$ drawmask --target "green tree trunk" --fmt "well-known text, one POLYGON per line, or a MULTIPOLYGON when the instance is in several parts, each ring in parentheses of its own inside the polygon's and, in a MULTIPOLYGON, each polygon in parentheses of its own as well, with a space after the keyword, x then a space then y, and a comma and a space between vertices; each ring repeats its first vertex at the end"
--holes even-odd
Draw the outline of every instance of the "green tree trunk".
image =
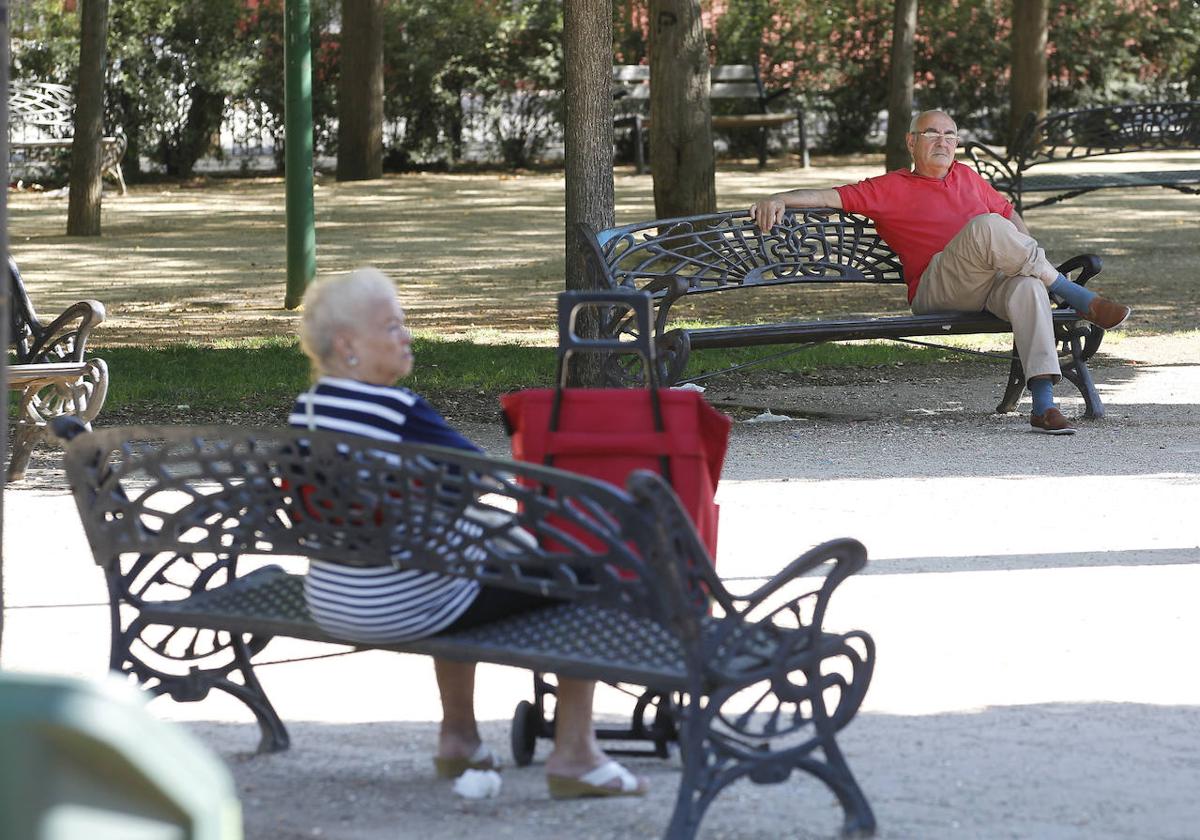
POLYGON ((890 89, 888 109, 888 127, 885 170, 890 171, 908 167, 910 160, 906 142, 913 106, 914 76, 914 37, 917 18, 918 0, 895 0, 894 28, 891 49, 890 89))
POLYGON ((370 180, 381 177, 383 169, 383 98, 384 92, 382 11, 381 0, 342 0, 342 33, 338 98, 338 146, 336 176, 338 181, 370 180))
POLYGON ((79 82, 75 98, 76 107, 69 179, 69 195, 67 235, 82 236, 99 236, 101 232, 101 143, 103 135, 105 56, 108 19, 108 0, 82 0, 81 17, 79 82))
POLYGON ((656 216, 660 218, 713 212, 716 208, 715 165, 711 128, 710 69, 698 0, 650 0, 651 35, 650 155, 653 177, 656 216))
MULTIPOLYGON (((565 263, 567 290, 591 289, 592 285, 585 266, 583 243, 576 227, 582 222, 597 230, 614 225, 613 136, 613 108, 611 91, 612 45, 613 38, 611 0, 569 0, 564 5, 563 29, 565 122, 564 127, 566 197, 565 263)), ((584 354, 572 363, 572 385, 596 385, 600 383, 600 358, 595 354, 584 354)), ((598 332, 598 321, 594 313, 585 312, 577 330, 585 336, 594 337, 598 332)))

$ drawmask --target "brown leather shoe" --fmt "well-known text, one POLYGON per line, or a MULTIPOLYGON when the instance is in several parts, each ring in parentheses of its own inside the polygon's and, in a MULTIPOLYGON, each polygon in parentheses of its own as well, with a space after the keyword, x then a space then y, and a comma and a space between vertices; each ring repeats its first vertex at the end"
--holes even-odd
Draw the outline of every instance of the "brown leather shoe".
POLYGON ((1030 421, 1033 431, 1054 435, 1072 435, 1077 431, 1057 407, 1051 407, 1043 414, 1030 414, 1030 421))
POLYGON ((1132 311, 1131 307, 1119 304, 1101 297, 1097 296, 1091 303, 1087 311, 1077 313, 1083 318, 1107 330, 1113 329, 1121 324, 1128 318, 1132 311))

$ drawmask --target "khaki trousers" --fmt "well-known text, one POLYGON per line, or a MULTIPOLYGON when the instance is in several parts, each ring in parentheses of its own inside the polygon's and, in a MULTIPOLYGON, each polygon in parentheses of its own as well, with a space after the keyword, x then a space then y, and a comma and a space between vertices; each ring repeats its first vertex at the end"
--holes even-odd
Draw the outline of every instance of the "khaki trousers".
POLYGON ((921 278, 912 305, 915 314, 953 311, 970 312, 987 311, 1012 324, 1015 345, 1027 379, 1050 374, 1057 382, 1061 374, 1053 328, 1051 307, 1047 287, 1057 279, 1058 273, 1036 241, 1018 230, 1011 221, 996 213, 974 217, 931 261, 921 278))

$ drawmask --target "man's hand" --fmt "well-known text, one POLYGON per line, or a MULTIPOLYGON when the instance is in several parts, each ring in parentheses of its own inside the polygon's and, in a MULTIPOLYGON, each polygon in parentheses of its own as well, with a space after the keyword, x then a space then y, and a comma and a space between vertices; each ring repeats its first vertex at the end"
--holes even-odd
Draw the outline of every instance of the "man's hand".
POLYGON ((821 190, 798 190, 772 195, 758 200, 749 209, 749 215, 763 233, 767 233, 776 225, 782 222, 786 208, 795 208, 828 207, 838 209, 842 208, 841 196, 834 188, 821 190))
POLYGON ((749 209, 749 213, 752 220, 756 222, 759 229, 764 233, 768 233, 774 226, 782 221, 786 209, 786 205, 783 199, 777 196, 770 196, 757 200, 749 209))

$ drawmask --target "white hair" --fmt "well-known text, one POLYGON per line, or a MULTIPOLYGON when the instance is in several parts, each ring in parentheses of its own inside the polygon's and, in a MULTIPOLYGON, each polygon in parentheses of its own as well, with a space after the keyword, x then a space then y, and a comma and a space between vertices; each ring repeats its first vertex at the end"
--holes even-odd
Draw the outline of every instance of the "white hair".
POLYGON ((946 112, 940 109, 928 109, 915 114, 910 121, 909 133, 914 135, 917 131, 917 127, 920 120, 927 115, 938 114, 945 116, 949 119, 954 120, 946 112))
POLYGON ((364 267, 345 274, 319 280, 310 286, 303 297, 303 312, 299 327, 300 347, 309 358, 315 373, 320 374, 333 354, 333 342, 338 332, 359 328, 368 312, 381 302, 389 302, 395 299, 396 291, 393 281, 377 268, 364 267))

